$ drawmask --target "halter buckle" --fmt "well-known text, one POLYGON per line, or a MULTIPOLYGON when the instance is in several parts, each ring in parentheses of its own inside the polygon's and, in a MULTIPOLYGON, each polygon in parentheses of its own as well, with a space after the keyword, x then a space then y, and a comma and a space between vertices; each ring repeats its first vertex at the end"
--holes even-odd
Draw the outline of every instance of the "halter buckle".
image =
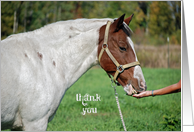
POLYGON ((103 50, 104 49, 108 48, 108 46, 105 42, 102 46, 103 50))
POLYGON ((121 73, 124 71, 123 65, 119 65, 117 68, 117 70, 120 74, 121 73))

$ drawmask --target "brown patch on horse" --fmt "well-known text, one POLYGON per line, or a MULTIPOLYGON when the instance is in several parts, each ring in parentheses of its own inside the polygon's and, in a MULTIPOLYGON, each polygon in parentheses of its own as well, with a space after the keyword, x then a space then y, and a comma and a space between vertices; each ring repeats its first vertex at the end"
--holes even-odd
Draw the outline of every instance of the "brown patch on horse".
POLYGON ((25 52, 24 54, 27 59, 28 57, 26 53, 25 52))
POLYGON ((40 59, 41 61, 43 57, 43 55, 41 53, 37 52, 38 56, 40 59))
POLYGON ((56 66, 55 60, 54 62, 53 60, 53 65, 56 66))

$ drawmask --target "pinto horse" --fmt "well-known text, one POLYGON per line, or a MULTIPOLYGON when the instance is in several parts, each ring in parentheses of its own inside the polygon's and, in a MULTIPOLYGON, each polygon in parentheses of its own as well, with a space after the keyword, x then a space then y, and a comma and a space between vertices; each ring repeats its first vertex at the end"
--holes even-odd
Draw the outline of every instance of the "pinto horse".
POLYGON ((54 23, 30 32, 12 35, 1 41, 1 129, 24 130, 36 131, 37 130, 46 130, 48 122, 52 120, 61 101, 66 91, 73 84, 89 69, 93 66, 100 64, 103 69, 110 75, 114 76, 114 81, 123 86, 128 95, 131 95, 134 91, 141 92, 146 90, 146 85, 144 77, 135 52, 133 43, 130 37, 131 32, 128 26, 133 16, 133 15, 125 19, 123 14, 119 19, 82 19, 63 21, 54 23))

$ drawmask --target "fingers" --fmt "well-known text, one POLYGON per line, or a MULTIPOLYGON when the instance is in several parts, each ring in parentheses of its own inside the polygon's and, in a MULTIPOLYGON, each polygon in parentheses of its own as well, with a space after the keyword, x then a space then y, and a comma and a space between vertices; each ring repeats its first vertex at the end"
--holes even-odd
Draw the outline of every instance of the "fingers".
POLYGON ((132 96, 137 98, 138 99, 142 97, 139 95, 139 94, 135 94, 132 96))
POLYGON ((138 94, 134 94, 133 97, 135 97, 139 99, 140 98, 149 96, 149 91, 146 91, 138 94))

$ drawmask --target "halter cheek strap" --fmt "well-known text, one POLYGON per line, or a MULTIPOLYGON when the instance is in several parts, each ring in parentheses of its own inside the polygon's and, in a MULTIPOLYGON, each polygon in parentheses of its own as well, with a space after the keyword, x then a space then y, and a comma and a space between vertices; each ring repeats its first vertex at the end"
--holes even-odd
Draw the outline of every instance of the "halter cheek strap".
POLYGON ((140 65, 140 63, 138 61, 130 63, 124 65, 120 65, 117 61, 113 56, 108 48, 108 43, 107 45, 108 40, 108 36, 109 30, 111 23, 112 22, 108 21, 105 31, 104 40, 104 44, 103 42, 102 48, 99 55, 99 63, 104 52, 105 50, 106 52, 109 57, 113 62, 116 66, 117 68, 116 72, 115 72, 113 80, 114 80, 115 83, 116 81, 116 80, 119 74, 121 73, 127 68, 134 67, 132 66, 140 65))

